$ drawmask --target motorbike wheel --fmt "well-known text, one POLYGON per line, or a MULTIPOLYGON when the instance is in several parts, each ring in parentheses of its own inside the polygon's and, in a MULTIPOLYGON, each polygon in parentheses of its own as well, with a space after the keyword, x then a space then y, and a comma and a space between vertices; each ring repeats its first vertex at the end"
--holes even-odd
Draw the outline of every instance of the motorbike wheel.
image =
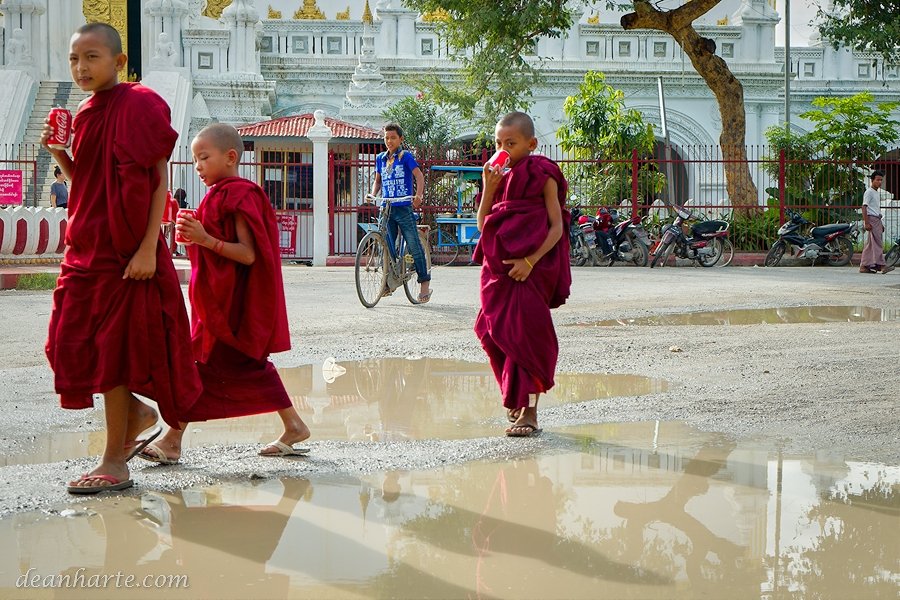
POLYGON ((722 267, 728 266, 733 259, 734 255, 734 246, 728 237, 722 239, 723 245, 723 254, 721 258, 717 264, 717 266, 722 267))
POLYGON ((841 237, 830 243, 831 248, 838 247, 835 249, 841 253, 836 256, 829 256, 827 259, 827 263, 831 266, 839 267, 850 264, 854 250, 853 246, 849 239, 841 237))
POLYGON ((885 256, 887 266, 896 266, 900 261, 900 243, 895 243, 894 245, 885 256))
POLYGON ((588 259, 589 255, 589 251, 582 236, 578 236, 574 238, 570 251, 570 264, 573 266, 584 266, 588 259))
POLYGON ((657 265, 664 266, 671 252, 675 240, 672 241, 659 243, 650 266, 651 269, 657 266, 657 265))
POLYGON ((773 245, 766 256, 764 264, 767 267, 773 267, 778 266, 786 250, 786 243, 782 240, 778 240, 773 245))
POLYGON ((635 266, 642 267, 647 266, 649 259, 649 250, 646 245, 635 237, 632 237, 631 241, 632 249, 632 261, 635 266))
POLYGON ((714 253, 711 255, 698 256, 697 260, 702 267, 709 268, 714 266, 721 258, 724 252, 724 246, 722 240, 718 238, 713 238, 707 245, 714 247, 714 253))

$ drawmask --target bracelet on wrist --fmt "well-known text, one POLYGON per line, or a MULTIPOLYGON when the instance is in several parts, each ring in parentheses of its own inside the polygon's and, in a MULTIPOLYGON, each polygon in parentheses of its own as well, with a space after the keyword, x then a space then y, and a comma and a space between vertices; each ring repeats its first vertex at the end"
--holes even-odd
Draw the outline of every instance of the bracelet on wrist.
POLYGON ((528 257, 523 257, 523 259, 529 267, 529 268, 533 269, 534 267, 534 265, 529 261, 528 257))

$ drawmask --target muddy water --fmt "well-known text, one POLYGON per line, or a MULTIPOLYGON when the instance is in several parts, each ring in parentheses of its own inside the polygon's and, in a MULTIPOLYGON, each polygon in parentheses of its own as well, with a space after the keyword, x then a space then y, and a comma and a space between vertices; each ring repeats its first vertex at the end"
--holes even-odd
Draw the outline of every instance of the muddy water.
MULTIPOLYGON (((280 373, 295 406, 314 432, 315 439, 359 440, 456 439, 492 436, 496 434, 500 400, 498 387, 488 364, 440 359, 414 357, 374 359, 338 363, 336 369, 328 363, 281 369, 280 373)), ((556 387, 540 401, 542 406, 624 396, 636 396, 667 391, 668 385, 664 380, 625 374, 558 374, 556 387)), ((215 444, 268 443, 282 432, 280 421, 275 413, 237 419, 192 423, 184 439, 187 447, 215 444)), ((48 463, 76 457, 102 454, 106 435, 101 431, 85 432, 54 432, 38 437, 20 453, 0 457, 0 465, 48 463)), ((92 428, 103 423, 103 414, 97 411, 92 428)))
POLYGON ((223 484, 173 493, 91 500, 64 511, 22 514, 0 521, 0 597, 235 598, 619 598, 895 597, 900 553, 896 534, 900 520, 900 467, 844 460, 840 455, 783 456, 774 448, 702 433, 677 423, 631 423, 548 430, 558 443, 554 453, 509 462, 478 462, 429 472, 386 472, 358 478, 275 479, 223 484), (95 575, 119 575, 104 589, 15 589, 16 580, 87 586, 95 575), (164 589, 114 587, 130 575, 134 581, 164 589))
POLYGON ((863 306, 811 306, 807 307, 791 307, 700 312, 656 315, 629 319, 613 319, 590 323, 580 324, 584 326, 628 326, 632 325, 647 326, 672 325, 744 325, 798 323, 829 323, 840 322, 893 321, 900 319, 900 310, 875 308, 863 306))

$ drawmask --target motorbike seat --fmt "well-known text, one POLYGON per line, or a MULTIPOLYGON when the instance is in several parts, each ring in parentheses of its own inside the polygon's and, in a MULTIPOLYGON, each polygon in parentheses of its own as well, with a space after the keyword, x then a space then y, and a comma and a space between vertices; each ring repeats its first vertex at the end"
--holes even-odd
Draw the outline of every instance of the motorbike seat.
POLYGON ((840 223, 836 224, 832 224, 815 227, 810 232, 813 237, 826 237, 830 235, 850 229, 851 225, 849 224, 840 223))

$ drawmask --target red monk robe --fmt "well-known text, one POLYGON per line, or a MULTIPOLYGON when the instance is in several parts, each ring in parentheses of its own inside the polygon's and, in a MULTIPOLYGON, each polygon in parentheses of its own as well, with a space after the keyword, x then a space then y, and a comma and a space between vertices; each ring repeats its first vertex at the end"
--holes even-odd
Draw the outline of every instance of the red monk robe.
POLYGON ((549 309, 563 305, 568 296, 571 283, 568 235, 564 232, 558 243, 537 262, 526 280, 520 283, 507 275, 512 266, 503 264, 503 260, 524 257, 536 251, 544 243, 549 231, 549 219, 542 190, 551 176, 557 183, 564 228, 569 223, 569 215, 564 206, 568 185, 557 164, 542 156, 530 155, 516 164, 500 183, 490 212, 485 219, 480 239, 475 249, 474 260, 482 263, 480 296, 482 306, 475 321, 475 331, 484 348, 500 387, 505 408, 529 407, 528 395, 545 392, 552 388, 558 355, 558 342, 549 309))
POLYGON ((157 246, 156 275, 148 280, 122 279, 126 266, 139 247, 147 229, 152 194, 160 182, 156 164, 170 155, 178 135, 171 127, 169 107, 155 92, 138 84, 121 83, 108 90, 95 92, 80 108, 74 120, 73 173, 68 209, 67 248, 53 299, 46 353, 55 375, 55 387, 64 408, 79 409, 93 407, 92 396, 122 385, 157 402, 163 420, 175 427, 200 394, 200 385, 190 348, 189 324, 177 275, 162 237, 157 246))
POLYGON ((254 239, 256 262, 247 266, 223 257, 208 249, 190 245, 188 251, 193 266, 190 287, 193 350, 203 385, 203 394, 188 416, 188 421, 200 421, 277 411, 291 406, 291 401, 273 364, 268 361, 269 354, 290 349, 290 340, 281 269, 279 239, 274 212, 266 195, 258 185, 240 177, 228 177, 215 184, 199 205, 197 217, 208 234, 227 243, 238 242, 234 216, 239 213, 244 219, 254 239))

